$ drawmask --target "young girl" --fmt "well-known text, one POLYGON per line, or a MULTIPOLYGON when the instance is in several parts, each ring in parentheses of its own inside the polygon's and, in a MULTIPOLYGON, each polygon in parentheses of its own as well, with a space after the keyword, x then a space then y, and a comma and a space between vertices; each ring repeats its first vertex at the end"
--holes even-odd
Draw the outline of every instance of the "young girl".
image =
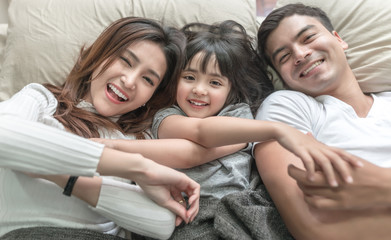
POLYGON ((267 83, 267 76, 263 71, 262 64, 252 46, 252 42, 241 25, 232 21, 226 21, 216 25, 208 25, 196 23, 183 27, 188 39, 186 50, 186 64, 177 86, 176 104, 169 108, 159 111, 155 116, 152 128, 152 134, 154 138, 165 139, 170 138, 170 140, 148 142, 135 142, 117 140, 104 142, 109 146, 125 151, 133 151, 137 149, 146 156, 165 165, 178 168, 201 184, 201 196, 207 197, 220 198, 229 193, 245 189, 248 184, 251 163, 252 159, 250 154, 251 144, 230 145, 232 144, 265 141, 275 139, 283 146, 301 158, 311 177, 315 170, 315 164, 319 164, 328 176, 331 184, 335 179, 333 167, 337 169, 344 179, 351 182, 349 171, 342 161, 348 161, 355 166, 359 166, 361 162, 357 158, 341 150, 329 147, 287 125, 275 122, 253 120, 253 114, 261 102, 272 90, 272 86, 267 83), (176 139, 187 139, 202 146, 183 147, 184 143, 176 139), (225 145, 231 146, 219 147, 225 145), (173 154, 175 150, 177 155, 173 154))
POLYGON ((0 236, 16 229, 16 234, 25 228, 38 227, 46 227, 43 232, 51 236, 57 232, 49 227, 63 227, 77 229, 85 229, 125 237, 126 233, 125 229, 155 238, 168 238, 181 219, 188 222, 193 220, 198 211, 199 185, 184 174, 155 163, 135 152, 127 153, 107 148, 83 137, 127 138, 127 134, 137 134, 150 126, 153 116, 158 109, 172 104, 177 80, 183 65, 184 35, 178 30, 163 27, 154 21, 141 18, 125 18, 116 21, 105 30, 90 47, 81 50, 79 59, 67 78, 65 84, 60 87, 50 85, 30 84, 10 99, 0 103, 0 236), (182 199, 182 193, 189 196, 191 208, 187 209, 178 202, 182 199), (137 186, 129 184, 132 179, 144 190, 145 194, 137 186), (175 216, 170 210, 179 216, 175 223, 175 216), (114 177, 100 177, 99 174, 114 177), (166 208, 158 206, 154 201, 166 208))

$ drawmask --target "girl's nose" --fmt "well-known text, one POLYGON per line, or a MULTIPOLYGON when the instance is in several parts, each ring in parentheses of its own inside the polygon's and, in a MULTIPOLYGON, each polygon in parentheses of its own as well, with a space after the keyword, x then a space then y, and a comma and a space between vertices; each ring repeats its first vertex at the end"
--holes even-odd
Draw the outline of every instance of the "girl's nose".
POLYGON ((194 94, 198 95, 202 96, 200 95, 205 95, 207 94, 207 90, 203 87, 202 88, 201 84, 199 84, 195 86, 194 87, 192 91, 194 94))

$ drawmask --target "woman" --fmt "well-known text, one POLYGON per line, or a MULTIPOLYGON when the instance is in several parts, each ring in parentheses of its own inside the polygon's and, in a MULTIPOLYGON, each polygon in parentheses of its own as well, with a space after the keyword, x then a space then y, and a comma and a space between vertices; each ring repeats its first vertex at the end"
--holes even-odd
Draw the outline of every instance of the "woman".
POLYGON ((127 138, 126 134, 140 134, 149 127, 154 114, 158 109, 172 104, 174 100, 176 83, 183 65, 183 53, 185 38, 178 30, 163 27, 151 20, 140 18, 125 18, 116 21, 105 30, 90 47, 81 50, 80 57, 61 88, 51 85, 29 84, 9 100, 0 103, 0 189, 2 193, 0 201, 0 236, 16 229, 32 227, 64 227, 78 229, 88 229, 117 236, 126 237, 126 229, 140 234, 157 238, 168 238, 174 229, 183 220, 187 223, 193 220, 198 211, 199 185, 181 173, 166 167, 159 165, 137 153, 127 153, 107 148, 101 144, 85 139, 93 137, 116 138, 127 138), (182 191, 189 197, 189 208, 183 207, 182 191), (137 186, 129 184, 130 180, 134 181, 143 189, 144 193, 137 186), (176 222, 174 215, 168 209, 178 215, 176 222), (65 189, 62 196, 59 186, 65 189), (164 207, 159 207, 153 201, 164 207), (99 176, 113 176, 117 178, 99 176))

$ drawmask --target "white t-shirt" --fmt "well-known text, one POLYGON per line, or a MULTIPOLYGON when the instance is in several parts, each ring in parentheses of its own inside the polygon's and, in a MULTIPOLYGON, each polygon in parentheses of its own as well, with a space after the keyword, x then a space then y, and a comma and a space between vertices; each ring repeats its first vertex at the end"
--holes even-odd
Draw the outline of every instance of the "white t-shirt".
MULTIPOLYGON (((63 125, 53 117, 57 104, 57 100, 51 92, 40 84, 29 84, 10 99, 0 103, 0 236, 12 230, 26 227, 47 226, 79 228, 84 228, 115 235, 124 236, 122 227, 139 234, 157 238, 168 238, 171 234, 175 227, 175 215, 168 210, 159 206, 145 196, 141 189, 137 186, 129 184, 129 180, 108 177, 104 177, 97 206, 93 207, 73 196, 69 197, 62 194, 63 190, 53 183, 42 179, 31 178, 19 171, 44 174, 66 174, 80 176, 92 176, 97 175, 96 168, 103 150, 103 145, 65 131, 63 125)), ((101 137, 112 138, 133 138, 133 136, 125 136, 118 131, 110 132, 105 129, 100 129, 101 137)), ((81 107, 94 111, 93 107, 87 103, 83 103, 81 107)))
POLYGON ((375 94, 371 94, 374 100, 373 105, 368 114, 365 118, 359 118, 351 106, 340 100, 331 96, 324 95, 314 98, 299 92, 286 90, 281 90, 270 95, 263 103, 257 112, 256 119, 282 122, 290 125, 305 133, 311 132, 316 139, 330 146, 341 148, 372 163, 382 167, 391 167, 391 92, 386 92, 375 94))

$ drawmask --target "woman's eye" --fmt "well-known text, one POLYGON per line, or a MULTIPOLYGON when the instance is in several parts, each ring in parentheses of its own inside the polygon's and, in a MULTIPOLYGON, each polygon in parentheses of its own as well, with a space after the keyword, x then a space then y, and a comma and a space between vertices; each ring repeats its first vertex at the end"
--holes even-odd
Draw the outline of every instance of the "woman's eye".
POLYGON ((146 82, 152 86, 154 86, 155 85, 151 78, 147 77, 143 77, 146 82))
POLYGON ((123 57, 120 57, 120 59, 124 61, 129 67, 133 67, 132 66, 130 62, 127 58, 123 57))

